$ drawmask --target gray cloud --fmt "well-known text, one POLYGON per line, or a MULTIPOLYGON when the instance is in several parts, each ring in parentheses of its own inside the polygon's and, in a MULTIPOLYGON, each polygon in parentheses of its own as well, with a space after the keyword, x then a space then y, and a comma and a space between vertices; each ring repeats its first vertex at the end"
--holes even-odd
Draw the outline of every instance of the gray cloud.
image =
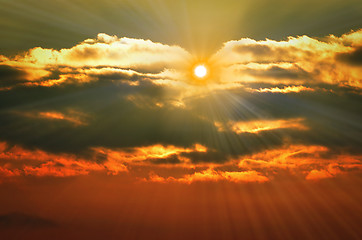
POLYGON ((287 69, 280 67, 276 66, 272 66, 265 70, 261 70, 251 69, 242 70, 242 72, 247 74, 259 77, 273 78, 280 79, 307 79, 312 77, 312 75, 301 68, 297 66, 297 67, 291 69, 287 69))
POLYGON ((352 52, 346 53, 341 53, 336 55, 336 59, 343 62, 347 63, 347 64, 359 66, 362 65, 362 47, 356 47, 352 52))
POLYGON ((0 65, 0 89, 3 88, 11 87, 17 84, 22 83, 27 81, 23 78, 25 78, 27 74, 23 71, 18 69, 17 68, 6 65, 0 65))

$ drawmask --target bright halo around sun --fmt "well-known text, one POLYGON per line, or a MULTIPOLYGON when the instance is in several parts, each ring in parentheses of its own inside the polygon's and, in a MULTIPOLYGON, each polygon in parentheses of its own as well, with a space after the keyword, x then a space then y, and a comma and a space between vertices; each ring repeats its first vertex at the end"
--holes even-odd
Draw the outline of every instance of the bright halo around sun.
POLYGON ((207 68, 203 65, 199 65, 195 67, 194 72, 195 76, 199 77, 197 78, 202 78, 206 76, 207 74, 207 68))

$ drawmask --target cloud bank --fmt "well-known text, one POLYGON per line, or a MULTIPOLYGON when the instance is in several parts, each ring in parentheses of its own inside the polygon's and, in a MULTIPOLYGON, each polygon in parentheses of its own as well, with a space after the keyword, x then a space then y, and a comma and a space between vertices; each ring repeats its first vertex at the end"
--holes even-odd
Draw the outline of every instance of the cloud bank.
POLYGON ((332 35, 318 39, 306 36, 290 37, 284 41, 243 39, 226 42, 221 49, 208 59, 198 59, 179 46, 171 46, 142 39, 120 38, 101 33, 94 39, 88 39, 70 48, 57 50, 36 47, 14 57, 0 56, 0 129, 1 133, 0 171, 1 181, 29 176, 42 177, 71 177, 102 172, 109 175, 126 174, 135 174, 134 178, 143 181, 166 183, 182 183, 224 181, 235 182, 270 182, 287 173, 308 180, 324 179, 360 173, 362 148, 361 82, 362 70, 361 63, 362 29, 339 36, 332 35), (192 67, 203 61, 209 69, 209 76, 202 81, 192 76, 192 67), (172 169, 178 170, 178 175, 161 174, 162 169, 172 169), (134 169, 143 169, 137 176, 134 169))

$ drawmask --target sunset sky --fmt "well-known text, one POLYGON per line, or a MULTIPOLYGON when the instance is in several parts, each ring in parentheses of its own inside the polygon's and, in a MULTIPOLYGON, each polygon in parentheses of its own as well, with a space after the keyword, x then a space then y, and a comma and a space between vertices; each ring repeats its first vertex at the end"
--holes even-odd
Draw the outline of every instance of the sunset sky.
POLYGON ((11 239, 265 239, 362 239, 362 1, 358 0, 255 0, 229 0, 217 1, 195 0, 53 0, 0 0, 0 238, 11 239))

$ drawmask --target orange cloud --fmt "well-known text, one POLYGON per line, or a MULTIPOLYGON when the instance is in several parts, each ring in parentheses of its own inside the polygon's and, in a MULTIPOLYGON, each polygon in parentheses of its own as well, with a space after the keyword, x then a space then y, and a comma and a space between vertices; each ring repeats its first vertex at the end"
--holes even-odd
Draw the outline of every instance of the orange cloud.
POLYGON ((25 175, 29 175, 42 177, 46 176, 63 177, 76 176, 81 175, 85 175, 89 174, 90 170, 102 170, 101 166, 94 165, 93 167, 91 166, 87 166, 83 164, 79 165, 77 161, 67 161, 67 163, 72 163, 70 164, 65 164, 58 162, 60 161, 52 162, 49 161, 40 165, 39 167, 28 166, 24 166, 23 170, 25 175))
POLYGON ((192 164, 190 159, 184 156, 183 157, 183 153, 190 153, 194 152, 205 153, 209 150, 205 146, 197 144, 190 148, 186 148, 178 147, 171 145, 166 146, 159 144, 154 145, 141 147, 135 147, 127 150, 121 149, 112 149, 100 147, 94 148, 93 149, 95 152, 100 153, 106 156, 108 161, 116 161, 130 164, 135 165, 150 165, 155 163, 159 166, 170 166, 171 163, 173 167, 174 166, 181 165, 185 167, 192 168, 195 166, 192 164), (180 163, 171 162, 176 158, 180 163))
POLYGON ((200 172, 196 172, 192 174, 184 175, 183 177, 179 178, 170 177, 166 178, 161 177, 151 172, 149 179, 144 179, 144 181, 157 182, 161 183, 172 182, 176 182, 190 184, 194 182, 209 182, 226 181, 238 183, 254 182, 258 182, 260 183, 269 181, 269 179, 258 172, 254 171, 243 171, 239 172, 217 171, 211 168, 209 168, 200 172))
POLYGON ((94 159, 85 159, 72 154, 54 154, 39 150, 28 150, 16 145, 14 146, 10 146, 4 142, 0 142, 0 160, 7 162, 2 169, 2 173, 8 172, 7 176, 19 175, 50 176, 63 177, 81 175, 86 175, 93 171, 106 171, 111 174, 117 173, 123 171, 127 171, 126 166, 121 167, 120 163, 115 163, 111 161, 103 163, 99 163, 94 162, 94 159))
POLYGON ((87 114, 71 109, 70 109, 65 112, 66 113, 54 111, 38 112, 15 112, 15 113, 26 117, 35 118, 45 119, 66 121, 73 124, 75 126, 85 125, 87 124, 86 119, 88 118, 87 114))
POLYGON ((0 167, 0 178, 5 177, 9 177, 20 176, 21 174, 20 170, 16 169, 12 170, 8 169, 5 167, 0 167))
POLYGON ((212 181, 218 181, 223 180, 225 179, 223 175, 222 175, 216 171, 210 168, 201 172, 196 172, 193 174, 186 175, 181 178, 175 180, 178 182, 185 183, 200 182, 207 181, 205 182, 212 181))
POLYGON ((265 182, 269 181, 269 179, 261 174, 261 173, 254 171, 243 171, 239 172, 223 172, 222 175, 224 177, 228 180, 232 182, 265 182))
POLYGON ((202 171, 196 171, 191 174, 185 174, 180 177, 171 176, 166 178, 152 172, 146 181, 165 183, 166 182, 175 182, 189 184, 195 182, 210 182, 225 181, 238 183, 249 182, 267 182, 279 174, 281 169, 295 175, 304 176, 306 180, 312 180, 330 178, 355 172, 362 172, 362 157, 358 155, 338 154, 331 153, 328 148, 321 146, 292 145, 273 150, 269 150, 219 164, 205 163, 193 164, 190 159, 182 156, 183 153, 207 153, 208 149, 198 143, 190 148, 182 148, 170 145, 169 146, 157 145, 113 150, 105 148, 94 148, 86 158, 71 154, 54 154, 39 150, 30 150, 17 146, 11 146, 4 142, 0 142, 0 179, 26 175, 42 177, 46 176, 63 177, 85 175, 95 172, 104 172, 110 175, 116 175, 122 172, 128 172, 136 166, 146 169, 174 168, 178 173, 198 168, 207 168, 202 171), (231 168, 238 168, 241 170, 224 171, 224 167, 231 168), (178 158, 180 162, 174 162, 174 156, 178 158))
POLYGON ((338 162, 327 164, 329 165, 323 169, 317 170, 319 169, 314 169, 309 172, 305 178, 308 180, 318 180, 322 179, 335 177, 342 174, 347 174, 347 171, 356 170, 360 171, 362 170, 362 166, 360 161, 358 161, 351 159, 347 159, 352 157, 350 156, 344 156, 343 155, 342 160, 340 156, 338 162))
POLYGON ((79 114, 71 116, 69 115, 64 115, 63 113, 57 112, 40 112, 39 115, 40 117, 45 118, 51 119, 62 120, 68 121, 74 124, 75 125, 86 125, 84 124, 86 123, 81 120, 80 119, 79 114))
POLYGON ((317 170, 313 169, 315 170, 310 171, 306 177, 307 180, 316 180, 328 178, 332 178, 334 176, 327 171, 325 170, 317 170))
MULTIPOLYGON (((300 130, 307 130, 308 128, 304 125, 302 123, 304 119, 300 118, 296 118, 294 119, 265 120, 259 120, 251 121, 243 122, 245 121, 235 122, 229 122, 228 124, 230 129, 234 132, 238 134, 243 133, 256 133, 256 134, 263 131, 268 131, 278 129, 284 129, 288 128, 300 130)), ((219 126, 220 128, 220 125, 216 125, 219 126)))
POLYGON ((332 154, 328 148, 321 146, 292 145, 285 147, 266 151, 249 156, 240 158, 238 166, 243 169, 256 170, 263 170, 277 175, 278 169, 289 170, 291 173, 305 175, 307 172, 306 179, 308 180, 314 178, 315 180, 318 176, 333 177, 340 174, 346 174, 350 171, 361 171, 362 167, 361 163, 362 159, 360 155, 341 154, 332 154))
POLYGON ((164 146, 159 144, 149 146, 124 149, 118 149, 114 150, 106 148, 92 148, 88 158, 82 157, 72 154, 54 154, 39 150, 29 150, 16 145, 11 147, 5 142, 0 142, 0 161, 7 163, 3 166, 0 166, 0 176, 7 177, 23 175, 64 177, 82 175, 86 175, 92 172, 99 171, 103 171, 110 175, 116 175, 122 172, 129 172, 128 166, 150 166, 156 163, 158 167, 180 166, 188 168, 194 168, 194 164, 191 164, 190 159, 181 156, 182 153, 188 153, 195 152, 204 153, 208 152, 207 148, 199 144, 195 144, 192 148, 182 148, 170 145, 164 146), (181 163, 168 162, 173 160, 175 156, 181 163), (102 155, 102 161, 100 162, 96 159, 102 155))

